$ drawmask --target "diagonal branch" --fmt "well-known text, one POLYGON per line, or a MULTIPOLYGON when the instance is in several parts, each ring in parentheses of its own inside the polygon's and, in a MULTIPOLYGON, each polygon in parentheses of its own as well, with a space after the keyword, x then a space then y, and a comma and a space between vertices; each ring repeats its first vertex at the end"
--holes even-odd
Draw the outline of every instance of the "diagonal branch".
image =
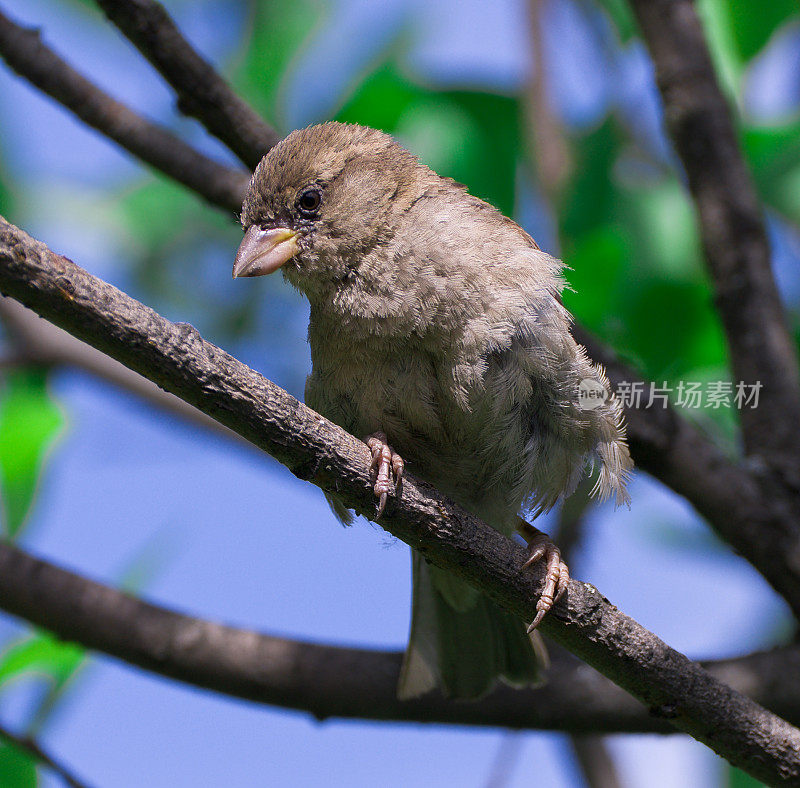
POLYGON ((692 0, 630 0, 652 57, 663 102, 666 121, 687 174, 690 191, 696 204, 707 265, 713 284, 717 306, 726 332, 734 377, 749 384, 762 383, 760 407, 741 411, 745 452, 783 471, 795 489, 800 488, 800 446, 790 425, 800 424, 800 381, 796 352, 770 266, 770 252, 761 206, 740 150, 731 112, 719 86, 692 0))
POLYGON ((280 140, 280 135, 234 92, 206 60, 202 58, 183 36, 162 5, 152 0, 96 0, 106 15, 156 68, 176 92, 180 111, 201 121, 207 130, 233 151, 251 171, 267 151, 280 140))
MULTIPOLYGON (((516 690, 502 684, 482 700, 469 703, 449 701, 436 692, 411 701, 398 701, 396 689, 403 654, 302 642, 222 625, 159 607, 42 561, 7 543, 0 543, 0 608, 56 633, 59 637, 105 653, 151 672, 203 688, 252 701, 306 712, 319 719, 344 718, 507 727, 587 733, 676 732, 663 717, 651 714, 647 708, 600 674, 562 651, 553 661, 546 684, 535 689, 516 690)), ((792 721, 800 721, 800 683, 786 680, 800 671, 800 649, 794 646, 735 659, 705 663, 707 671, 792 721)))
MULTIPOLYGON (((797 553, 800 542, 800 512, 769 489, 768 482, 760 483, 728 458, 694 427, 670 408, 643 410, 630 407, 626 412, 631 448, 638 465, 690 500, 720 536, 746 557, 788 602, 796 614, 800 614, 800 574, 789 558, 797 553)), ((11 332, 16 356, 22 361, 50 365, 66 365, 80 369, 120 387, 177 416, 240 441, 241 437, 197 409, 108 356, 40 317, 14 300, 0 297, 0 319, 11 332)), ((604 364, 613 384, 640 381, 636 374, 584 331, 575 328, 576 338, 588 348, 593 358, 604 364)), ((651 384, 642 381, 646 391, 651 384)))
MULTIPOLYGON (((214 345, 204 341, 192 326, 172 323, 110 285, 100 281, 7 222, 0 220, 0 289, 67 330, 119 360, 224 424, 286 465, 295 475, 339 496, 347 507, 368 516, 375 512, 367 447, 214 345)), ((657 715, 706 744, 734 764, 763 781, 774 783, 787 777, 800 782, 800 731, 720 682, 611 605, 592 585, 571 581, 566 597, 541 624, 544 632, 640 700, 657 715)), ((422 482, 407 476, 401 497, 392 501, 381 519, 384 528, 439 566, 456 574, 526 621, 533 618, 537 595, 541 591, 544 567, 523 573, 526 551, 422 482)))
POLYGON ((228 211, 239 212, 250 174, 220 164, 201 154, 167 130, 145 119, 107 94, 74 69, 56 53, 43 44, 39 31, 17 25, 0 12, 0 54, 16 72, 66 107, 88 125, 96 129, 142 160, 189 188, 211 203, 228 211))
MULTIPOLYGON (((800 615, 800 574, 789 559, 798 552, 800 514, 769 489, 768 480, 762 484, 729 459, 692 425, 669 408, 643 410, 630 407, 626 412, 630 445, 638 464, 692 502, 720 536, 743 554, 788 601, 794 611, 800 615)), ((0 298, 0 319, 11 332, 17 357, 22 361, 50 365, 66 365, 78 368, 120 387, 177 416, 240 441, 241 437, 197 409, 108 356, 40 317, 12 299, 0 298)), ((638 381, 636 373, 618 361, 613 354, 580 329, 574 329, 575 337, 588 348, 593 358, 604 364, 613 384, 638 381)))
MULTIPOLYGON (((690 501, 722 537, 749 559, 800 617, 800 569, 789 558, 800 553, 800 515, 797 502, 767 478, 761 479, 729 460, 712 442, 671 408, 627 411, 628 433, 635 462, 690 501)), ((19 27, 0 15, 0 53, 25 77, 120 145, 225 210, 238 211, 247 178, 246 173, 229 169, 202 156, 185 143, 122 106, 76 72, 58 56, 42 44, 36 32, 19 27)), ((154 387, 100 355, 87 353, 74 338, 70 344, 54 327, 53 344, 66 352, 54 362, 77 364, 151 399, 154 387)), ((576 330, 579 341, 588 347, 593 358, 607 364, 612 382, 640 380, 637 372, 620 363, 611 352, 582 331, 576 330)), ((157 402, 186 415, 195 416, 185 404, 160 392, 157 402)), ((42 324, 33 332, 43 340, 36 348, 48 344, 47 327, 42 324)))

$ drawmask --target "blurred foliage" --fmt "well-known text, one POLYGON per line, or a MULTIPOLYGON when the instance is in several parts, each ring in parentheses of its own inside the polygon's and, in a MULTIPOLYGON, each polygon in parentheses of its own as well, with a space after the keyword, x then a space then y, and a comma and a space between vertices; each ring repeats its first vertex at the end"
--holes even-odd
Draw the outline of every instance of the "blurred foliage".
POLYGON ((38 785, 37 764, 33 756, 13 743, 0 738, 0 784, 6 788, 31 788, 38 785))
POLYGON ((789 20, 797 18, 800 11, 796 0, 771 0, 765 3, 748 0, 715 0, 718 5, 727 6, 729 10, 728 17, 741 61, 747 61, 761 52, 773 34, 789 20))
MULTIPOLYGON (((612 98, 603 119, 589 126, 564 125, 563 132, 573 163, 570 179, 554 206, 561 254, 570 266, 565 303, 579 320, 660 384, 673 385, 680 379, 706 381, 728 378, 725 343, 705 273, 694 214, 679 171, 657 159, 612 98)), ((436 171, 467 185, 471 192, 523 221, 519 195, 536 187, 534 164, 528 160, 524 98, 477 89, 474 85, 434 86, 408 68, 409 31, 399 31, 396 39, 339 97, 335 119, 369 125, 393 133, 436 171)), ((226 277, 241 232, 235 216, 220 214, 168 180, 148 174, 115 196, 113 206, 122 258, 132 261, 131 282, 156 309, 182 320, 188 314, 201 331, 216 339, 256 337, 267 310, 281 321, 287 314, 277 302, 284 296, 278 279, 220 292, 220 265, 226 277)), ((314 54, 309 44, 332 12, 323 0, 278 0, 268 3, 249 0, 242 41, 230 63, 229 74, 239 93, 279 128, 287 132, 286 95, 295 65, 314 54)), ((63 416, 50 395, 44 370, 7 371, 0 390, 0 479, 5 535, 18 536, 30 511, 48 451, 63 425, 63 416)), ((797 0, 697 0, 721 83, 736 106, 741 107, 747 71, 778 31, 800 19, 797 0)), ((767 206, 795 232, 800 228, 800 115, 767 124, 745 116, 740 121, 741 140, 756 184, 767 206)), ((30 731, 38 730, 84 663, 84 651, 36 631, 0 651, 0 695, 17 681, 44 681, 47 688, 29 722, 30 731)), ((627 0, 577 0, 585 15, 604 19, 609 73, 614 73, 620 52, 642 45, 627 0)), ((27 754, 0 740, 0 785, 36 785, 36 767, 27 754)), ((686 411, 734 450, 736 430, 735 410, 686 411)), ((13 216, 19 203, 0 166, 0 213, 13 216)), ((724 778, 732 788, 748 788, 758 783, 730 768, 724 778)), ((148 576, 149 552, 127 578, 140 587, 148 576)), ((99 19, 93 0, 70 0, 99 19)))
POLYGON ((7 647, 0 656, 0 689, 11 681, 27 675, 34 674, 44 677, 51 683, 54 690, 60 692, 74 675, 84 659, 85 651, 76 645, 58 640, 48 633, 39 633, 23 639, 7 647))
POLYGON ((10 537, 16 536, 23 524, 32 504, 38 481, 44 455, 55 439, 63 425, 63 416, 60 409, 52 399, 47 386, 47 373, 42 369, 21 370, 11 371, 6 375, 0 397, 0 495, 2 499, 3 519, 5 534, 10 537))
POLYGON ((638 30, 634 16, 627 0, 597 0, 596 3, 591 0, 585 0, 584 6, 590 9, 595 5, 598 5, 606 11, 616 28, 622 42, 626 43, 637 35, 638 30))
MULTIPOLYGON (((73 644, 60 641, 48 633, 35 632, 9 644, 0 653, 0 698, 10 685, 22 682, 44 684, 44 689, 31 709, 22 736, 35 738, 51 717, 56 706, 87 660, 85 650, 73 644)), ((36 758, 10 741, 4 741, 0 735, 0 786, 36 786, 38 782, 38 766, 36 758)))
POLYGON ((0 215, 7 217, 13 215, 14 209, 14 203, 12 189, 1 162, 0 163, 0 215))
POLYGON ((800 226, 800 121, 795 119, 785 125, 771 126, 753 126, 745 128, 743 135, 743 145, 751 165, 756 183, 765 202, 793 223, 800 226))
POLYGON ((285 125, 278 98, 291 65, 302 45, 326 20, 328 4, 322 0, 298 0, 267 3, 251 0, 247 3, 248 9, 248 34, 243 56, 233 71, 232 82, 239 93, 260 112, 279 128, 285 125))
POLYGON ((415 151, 423 161, 441 174, 467 185, 472 193, 493 204, 506 214, 514 214, 517 166, 521 159, 521 112, 518 99, 487 93, 464 91, 439 91, 416 84, 402 74, 398 64, 389 61, 370 73, 336 115, 336 120, 375 127, 398 136, 403 143, 415 151))
POLYGON ((758 780, 742 771, 726 764, 725 769, 726 774, 725 785, 729 788, 766 788, 766 786, 758 780))

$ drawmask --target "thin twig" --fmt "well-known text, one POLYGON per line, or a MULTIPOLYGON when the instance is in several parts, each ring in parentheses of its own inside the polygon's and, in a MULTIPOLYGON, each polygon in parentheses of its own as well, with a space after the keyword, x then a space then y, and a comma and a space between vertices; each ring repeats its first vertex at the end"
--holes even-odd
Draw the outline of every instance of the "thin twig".
POLYGON ((538 185, 551 205, 557 206, 564 185, 572 170, 572 157, 560 122, 553 110, 548 88, 542 19, 544 8, 543 0, 528 0, 528 11, 532 60, 532 70, 524 95, 524 107, 533 163, 537 176, 538 185))
POLYGON ((205 156, 165 129, 145 119, 110 96, 78 72, 42 42, 40 32, 16 24, 0 12, 0 54, 17 73, 70 110, 84 122, 118 143, 123 148, 198 194, 209 202, 233 213, 238 213, 249 179, 249 173, 220 164, 205 156))
MULTIPOLYGON (((573 734, 568 737, 578 767, 588 788, 620 788, 620 782, 615 763, 608 746, 605 737, 602 733, 590 734, 573 734)), ((592 480, 588 478, 582 481, 576 490, 562 505, 559 511, 556 539, 563 558, 568 566, 574 567, 574 558, 583 540, 587 520, 586 516, 592 505, 591 492, 592 480)))
POLYGON ((47 753, 33 739, 16 735, 4 727, 0 725, 0 736, 27 753, 37 761, 56 774, 71 788, 88 788, 88 784, 78 779, 73 773, 47 753))
MULTIPOLYGON (((375 512, 369 449, 359 441, 217 347, 203 340, 192 326, 172 323, 113 287, 97 279, 7 222, 0 220, 0 290, 204 411, 285 464, 295 475, 337 495, 347 507, 369 517, 375 512)), ((756 778, 772 783, 787 777, 800 783, 800 731, 720 682, 611 605, 593 586, 572 580, 567 593, 541 625, 545 633, 646 704, 653 714, 662 716, 756 778)), ((541 565, 522 572, 527 555, 524 549, 450 501, 424 482, 407 476, 400 497, 393 498, 382 517, 382 526, 435 564, 459 576, 525 621, 533 617, 545 570, 541 565)), ((41 607, 17 574, 27 617, 41 607)), ((0 577, 15 572, 13 564, 0 566, 0 577)))
POLYGON ((252 171, 265 153, 280 140, 280 135, 237 95, 204 58, 190 45, 162 6, 153 0, 96 0, 106 15, 156 68, 176 92, 180 111, 201 121, 208 131, 223 142, 252 171))
POLYGON ((616 767, 605 740, 605 736, 580 734, 571 736, 570 742, 577 761, 584 776, 587 788, 621 788, 622 785, 616 767))
POLYGON ((716 304, 726 333, 734 379, 750 385, 762 384, 759 407, 740 411, 746 453, 783 473, 794 490, 800 489, 800 443, 792 426, 800 425, 800 379, 797 355, 770 266, 770 252, 762 209, 738 144, 732 114, 718 83, 693 0, 630 0, 652 57, 663 102, 666 123, 684 166, 697 211, 707 266, 714 286, 716 304))

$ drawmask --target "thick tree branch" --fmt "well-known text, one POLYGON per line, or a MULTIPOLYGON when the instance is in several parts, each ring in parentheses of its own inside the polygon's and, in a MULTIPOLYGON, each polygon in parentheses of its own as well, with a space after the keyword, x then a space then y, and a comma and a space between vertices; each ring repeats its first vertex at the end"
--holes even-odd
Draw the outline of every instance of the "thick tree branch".
MULTIPOLYGON (((653 409, 628 411, 628 435, 636 463, 692 502, 723 538, 749 559, 800 616, 800 519, 798 502, 768 478, 761 479, 727 459, 704 435, 670 409, 653 409)), ((225 210, 238 211, 248 176, 207 159, 174 136, 136 115, 99 90, 43 45, 36 32, 19 27, 0 15, 0 52, 18 72, 78 114, 86 122, 112 138, 128 150, 225 210)), ((66 353, 52 361, 77 364, 176 412, 195 418, 197 412, 99 354, 93 353, 75 339, 52 335, 55 346, 66 353)), ((621 364, 611 353, 579 329, 575 334, 588 347, 593 357, 607 364, 612 382, 639 380, 638 373, 621 364)), ((47 343, 46 326, 40 326, 38 350, 47 343)))
POLYGON ((796 491, 800 486, 800 444, 790 426, 800 424, 800 382, 796 352, 771 270, 769 249, 762 209, 739 148, 731 112, 719 86, 692 0, 630 0, 655 64, 657 80, 663 101, 666 121, 687 174, 689 187, 697 208, 705 256, 726 335, 735 379, 763 385, 759 407, 740 412, 746 453, 784 472, 796 491))
MULTIPOLYGON (((632 408, 626 413, 632 450, 639 466, 690 500, 721 537, 742 553, 789 602, 796 614, 800 614, 800 572, 791 559, 800 552, 796 523, 800 523, 800 517, 781 496, 770 491, 768 478, 762 485, 743 468, 732 462, 691 424, 677 415, 672 408, 644 410, 632 408)), ((0 318, 14 337, 16 362, 75 367, 120 387, 173 414, 242 442, 240 435, 120 363, 42 318, 13 299, 0 298, 0 318)), ((639 376, 583 331, 575 329, 576 337, 589 348, 591 356, 605 364, 612 383, 640 381, 639 376)), ((559 543, 563 550, 566 546, 560 534, 559 543)))
MULTIPOLYGON (((769 477, 762 482, 728 458, 694 427, 670 408, 645 410, 630 408, 626 413, 632 450, 639 466, 690 500, 721 537, 742 553, 789 602, 796 614, 800 614, 800 572, 791 559, 800 552, 798 529, 800 514, 795 506, 771 490, 769 477)), ((17 362, 76 367, 120 387, 173 414, 242 442, 240 435, 120 363, 42 318, 13 299, 0 298, 0 318, 13 336, 17 362)), ((576 338, 588 346, 591 356, 605 365, 612 383, 641 381, 639 376, 583 331, 575 329, 576 338)), ((563 550, 568 547, 559 531, 559 544, 563 550)), ((567 503, 567 508, 577 499, 573 495, 567 503)), ((642 382, 646 389, 653 384, 642 382)))
POLYGON ((211 203, 232 212, 238 213, 249 179, 248 172, 233 169, 218 163, 201 154, 167 130, 143 118, 107 94, 83 76, 42 42, 39 31, 17 25, 0 12, 0 54, 17 73, 67 108, 88 125, 96 129, 145 162, 186 186, 211 203))
POLYGON ((249 169, 253 170, 265 153, 280 140, 280 135, 235 93, 206 60, 202 58, 186 40, 162 6, 153 0, 96 0, 106 15, 156 68, 177 93, 179 111, 199 119, 209 132, 230 148, 249 169))
MULTIPOLYGON (((452 702, 435 692, 410 702, 398 701, 396 690, 402 654, 308 643, 226 626, 159 607, 37 559, 11 545, 0 542, 0 608, 54 632, 63 639, 76 642, 152 672, 196 686, 256 702, 304 711, 320 719, 345 718, 472 725, 588 733, 676 732, 661 715, 653 713, 605 677, 564 652, 555 655, 545 686, 521 691, 502 685, 484 699, 471 703, 452 702)), ((786 679, 800 672, 800 648, 793 646, 733 659, 704 663, 708 672, 792 722, 800 722, 800 683, 786 679)))
MULTIPOLYGON (((119 360, 216 419, 281 461, 297 476, 338 495, 348 507, 368 516, 375 510, 366 446, 215 346, 203 340, 192 326, 172 323, 49 249, 12 225, 0 219, 0 289, 67 330, 119 360)), ((543 631, 679 728, 712 747, 716 752, 759 779, 775 783, 787 778, 800 783, 800 731, 721 683, 611 605, 593 587, 573 580, 566 596, 542 624, 543 631)), ((532 620, 544 570, 521 572, 526 556, 524 549, 443 497, 432 487, 409 476, 404 482, 402 496, 391 501, 382 519, 383 527, 441 567, 461 577, 525 620, 532 620)))
MULTIPOLYGON (((800 550, 796 524, 800 522, 800 513, 778 494, 770 491, 768 478, 761 482, 730 460, 694 427, 670 408, 646 410, 631 408, 626 413, 632 450, 639 465, 692 502, 720 536, 743 554, 789 602, 796 613, 800 613, 800 574, 792 559, 800 550)), ((127 367, 42 318, 13 299, 0 298, 0 318, 14 337, 17 362, 75 367, 122 388, 175 415, 241 442, 239 435, 127 367)), ((580 330, 575 330, 577 338, 588 346, 592 357, 605 364, 612 383, 640 381, 634 371, 619 362, 611 352, 580 330)), ((559 531, 559 544, 563 550, 568 547, 559 531)))

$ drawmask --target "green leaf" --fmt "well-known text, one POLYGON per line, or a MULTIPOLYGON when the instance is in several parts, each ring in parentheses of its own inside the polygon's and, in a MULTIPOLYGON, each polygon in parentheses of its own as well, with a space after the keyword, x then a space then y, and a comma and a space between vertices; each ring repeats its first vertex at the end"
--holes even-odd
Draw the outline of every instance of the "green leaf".
POLYGON ((600 127, 580 138, 574 148, 575 159, 572 177, 564 194, 564 204, 559 212, 563 238, 565 243, 565 254, 571 258, 571 243, 576 242, 583 234, 595 230, 598 226, 619 220, 618 207, 616 200, 617 186, 612 177, 615 163, 619 157, 621 133, 612 120, 606 120, 600 127))
POLYGON ((741 75, 745 65, 737 46, 731 9, 725 0, 697 0, 696 9, 701 22, 716 73, 720 83, 729 100, 734 102, 738 100, 741 75))
POLYGON ((727 784, 728 788, 766 788, 766 786, 757 779, 734 767, 726 764, 727 780, 727 784))
POLYGON ((730 9, 729 16, 736 44, 740 56, 745 62, 761 51, 775 31, 789 20, 798 17, 800 9, 796 0, 770 0, 766 2, 754 2, 754 0, 726 0, 730 9))
POLYGON ((765 127, 753 127, 745 129, 742 136, 744 149, 760 193, 764 201, 795 222, 800 222, 800 141, 800 122, 795 121, 784 125, 765 127))
POLYGON ((635 330, 628 331, 625 338, 626 349, 641 361, 645 374, 655 380, 676 380, 700 368, 718 367, 725 357, 724 346, 718 320, 711 307, 712 299, 707 287, 700 284, 654 279, 645 283, 639 290, 631 293, 631 307, 626 314, 624 322, 626 326, 636 326, 635 330))
POLYGON ((0 166, 0 215, 9 216, 13 215, 14 209, 14 202, 12 188, 4 167, 0 166))
POLYGON ((64 421, 63 414, 51 397, 47 384, 47 373, 43 370, 17 370, 8 373, 0 401, 0 484, 5 532, 11 538, 18 534, 32 506, 44 456, 62 428, 64 421))
POLYGON ((630 257, 630 245, 620 228, 609 223, 586 233, 572 248, 568 263, 571 270, 567 271, 567 278, 572 289, 564 291, 564 304, 586 327, 595 332, 605 333, 609 317, 612 312, 608 307, 615 301, 626 264, 630 257))
POLYGON ((37 674, 50 679, 57 688, 63 687, 81 666, 86 656, 85 650, 73 643, 59 640, 49 633, 42 632, 12 644, 0 656, 0 687, 11 680, 27 674, 37 674))
POLYGON ((0 739, 0 784, 5 788, 35 788, 38 782, 37 777, 37 765, 32 755, 10 742, 0 739))
POLYGON ((235 67, 232 81, 238 93, 256 109, 278 126, 282 125, 278 97, 292 61, 303 45, 326 20, 328 4, 319 0, 284 0, 266 3, 260 2, 250 2, 249 33, 246 44, 242 47, 244 54, 239 64, 235 67))
POLYGON ((85 650, 75 644, 59 640, 49 633, 41 632, 10 645, 0 656, 0 687, 15 680, 43 678, 47 684, 46 692, 34 710, 26 729, 30 735, 36 735, 49 718, 54 708, 74 678, 82 668, 88 659, 85 650))
POLYGON ((393 62, 386 62, 367 75, 365 79, 357 86, 336 115, 335 119, 344 122, 368 125, 389 133, 395 132, 403 115, 418 102, 425 101, 435 93, 414 84, 403 76, 393 62))
POLYGON ((624 43, 628 41, 638 33, 636 23, 627 0, 597 0, 598 5, 604 9, 610 17, 619 34, 620 40, 624 43))

